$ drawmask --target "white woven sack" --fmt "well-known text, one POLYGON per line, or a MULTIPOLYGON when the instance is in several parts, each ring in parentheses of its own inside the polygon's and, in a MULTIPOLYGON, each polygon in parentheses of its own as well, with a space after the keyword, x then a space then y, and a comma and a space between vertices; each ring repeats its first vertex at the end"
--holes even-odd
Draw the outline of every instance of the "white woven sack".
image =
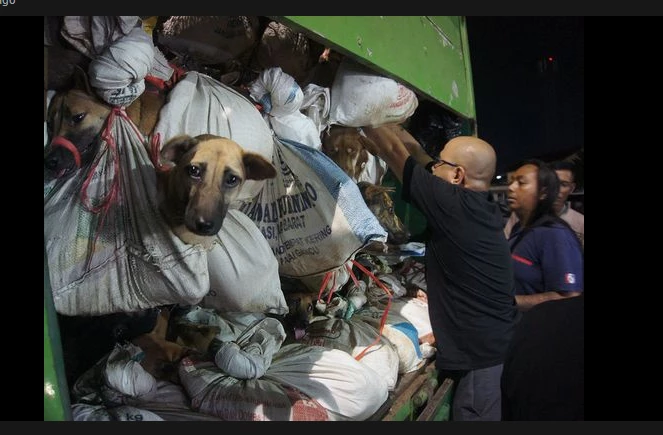
POLYGON ((320 150, 322 146, 318 127, 313 120, 300 111, 304 97, 303 92, 293 77, 282 71, 281 67, 273 67, 264 70, 259 76, 249 87, 250 95, 262 105, 265 113, 264 117, 279 138, 293 141, 310 146, 316 149, 320 150))
POLYGON ((378 75, 367 68, 347 58, 341 62, 334 79, 331 90, 331 105, 329 119, 329 124, 337 124, 352 127, 376 126, 388 123, 402 123, 413 114, 418 106, 418 100, 416 94, 408 88, 392 79, 378 75))
POLYGON ((200 246, 186 245, 173 235, 157 209, 155 169, 145 150, 142 137, 134 125, 126 116, 117 116, 112 112, 108 123, 113 140, 111 144, 104 140, 96 157, 100 165, 82 168, 65 180, 57 179, 44 187, 44 234, 50 281, 56 311, 66 315, 96 315, 140 310, 168 304, 195 304, 209 291, 206 251, 200 246), (99 212, 88 211, 95 207, 101 208, 99 212), (89 174, 89 186, 84 186, 89 174), (109 207, 104 209, 104 200, 109 207))
POLYGON ((152 412, 147 410, 125 405, 107 408, 105 405, 93 405, 84 403, 72 404, 72 417, 73 421, 164 421, 164 419, 152 412))
POLYGON ((428 303, 416 298, 405 297, 407 298, 398 298, 392 300, 391 312, 397 313, 413 324, 417 331, 420 339, 429 337, 433 333, 428 308, 428 303))
POLYGON ((328 127, 329 123, 330 101, 330 92, 329 88, 319 86, 312 83, 302 89, 304 98, 300 110, 303 114, 310 118, 317 127, 319 135, 328 127))
POLYGON ((389 341, 383 337, 379 337, 380 333, 375 327, 359 319, 346 320, 337 318, 328 318, 330 319, 315 321, 306 328, 306 335, 299 341, 308 345, 321 346, 331 349, 338 349, 346 352, 356 358, 370 347, 361 357, 359 361, 363 364, 376 372, 386 383, 390 391, 394 389, 398 380, 399 367, 400 363, 398 353, 389 341), (379 338, 378 343, 374 342, 379 338))
POLYGON ((307 420, 312 421, 341 420, 364 420, 376 412, 389 396, 385 382, 376 372, 357 361, 347 353, 339 350, 295 343, 283 346, 275 353, 271 364, 264 376, 258 379, 239 380, 230 376, 217 367, 215 363, 194 357, 185 357, 179 365, 179 374, 182 384, 191 398, 192 409, 227 420, 256 421, 262 420, 277 421, 307 420))
POLYGON ((342 350, 293 343, 282 347, 274 356, 271 365, 263 379, 277 382, 281 385, 293 387, 314 399, 328 410, 331 420, 365 420, 374 414, 388 398, 388 388, 384 379, 375 371, 360 362, 342 350))
POLYGON ((322 152, 305 145, 275 138, 273 163, 277 170, 276 178, 266 180, 264 187, 252 201, 239 201, 237 207, 254 221, 268 242, 279 263, 279 274, 292 277, 315 275, 340 267, 357 251, 371 240, 386 241, 386 233, 375 216, 366 205, 355 182, 322 152))
MULTIPOLYGON (((383 336, 390 341, 397 353, 399 362, 398 365, 398 373, 401 374, 410 372, 420 368, 423 363, 421 352, 419 345, 417 331, 414 325, 398 314, 390 310, 387 315, 387 318, 382 331, 383 336)), ((362 310, 356 312, 352 319, 358 322, 362 321, 379 329, 384 314, 383 309, 372 306, 365 306, 362 310)))
POLYGON ((231 209, 227 214, 212 249, 207 253, 210 282, 210 289, 199 305, 208 308, 213 308, 220 312, 241 312, 286 314, 288 309, 280 284, 278 263, 267 241, 251 219, 240 211, 231 209))
MULTIPOLYGON (((166 103, 160 111, 159 118, 154 130, 154 135, 159 134, 162 145, 176 135, 185 134, 196 136, 200 134, 212 134, 232 139, 246 150, 261 154, 268 160, 272 160, 273 146, 273 135, 269 127, 256 107, 245 97, 219 81, 204 74, 191 71, 169 92, 166 103)), ((258 193, 264 184, 264 180, 246 180, 237 199, 250 199, 258 193)))

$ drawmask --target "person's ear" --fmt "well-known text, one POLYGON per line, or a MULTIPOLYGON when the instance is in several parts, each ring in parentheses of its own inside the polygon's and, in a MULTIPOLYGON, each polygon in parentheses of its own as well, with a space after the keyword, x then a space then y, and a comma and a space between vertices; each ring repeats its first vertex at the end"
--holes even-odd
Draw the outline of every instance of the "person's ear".
POLYGON ((458 166, 453 168, 454 170, 454 174, 452 179, 452 183, 455 184, 463 185, 464 180, 466 175, 465 170, 462 166, 458 166))
POLYGON ((570 185, 570 189, 569 193, 571 193, 575 191, 576 187, 576 183, 574 182, 573 181, 570 185))

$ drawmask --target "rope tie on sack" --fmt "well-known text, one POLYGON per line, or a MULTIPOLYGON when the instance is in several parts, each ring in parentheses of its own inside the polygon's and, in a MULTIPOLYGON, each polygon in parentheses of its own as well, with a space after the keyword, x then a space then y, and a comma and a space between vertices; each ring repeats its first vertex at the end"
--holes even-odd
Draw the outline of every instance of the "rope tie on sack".
MULTIPOLYGON (((362 265, 353 259, 352 263, 373 280, 378 286, 384 290, 388 297, 387 305, 382 315, 378 332, 378 337, 354 358, 358 361, 361 360, 369 349, 379 343, 383 335, 383 331, 392 302, 392 293, 376 276, 362 265)), ((325 274, 318 295, 318 300, 321 299, 323 292, 332 276, 334 276, 334 279, 331 291, 327 299, 328 304, 334 291, 336 281, 336 277, 332 270, 325 274)), ((359 282, 355 275, 352 271, 351 267, 346 264, 345 266, 355 285, 359 288, 359 282)))
MULTIPOLYGON (((118 116, 126 120, 130 120, 127 115, 124 107, 113 107, 107 118, 101 134, 102 141, 106 142, 107 149, 111 154, 113 173, 108 193, 95 205, 88 192, 91 183, 94 177, 95 171, 100 164, 105 152, 99 152, 83 183, 80 194, 83 207, 88 211, 94 214, 99 214, 100 217, 95 230, 91 248, 88 252, 85 269, 89 270, 92 258, 100 231, 105 221, 111 206, 118 196, 120 177, 119 152, 115 139, 112 133, 111 128, 115 121, 115 117, 118 116)), ((134 130, 140 134, 134 125, 134 130)), ((129 125, 133 125, 132 121, 129 125)))
MULTIPOLYGON (((391 306, 392 300, 392 294, 390 290, 371 272, 353 258, 352 263, 371 278, 378 286, 384 290, 388 297, 387 305, 385 309, 381 318, 378 337, 374 341, 355 357, 358 362, 366 353, 370 348, 379 343, 383 334, 383 330, 386 323, 387 316, 391 306)), ((351 275, 355 281, 356 279, 351 271, 351 275)))
MULTIPOLYGON (((333 271, 328 271, 330 272, 325 273, 325 275, 319 291, 318 298, 316 299, 320 300, 325 289, 327 284, 331 278, 333 274, 333 271)), ((331 299, 331 295, 333 292, 333 285, 328 298, 326 304, 327 302, 328 304, 331 299)))

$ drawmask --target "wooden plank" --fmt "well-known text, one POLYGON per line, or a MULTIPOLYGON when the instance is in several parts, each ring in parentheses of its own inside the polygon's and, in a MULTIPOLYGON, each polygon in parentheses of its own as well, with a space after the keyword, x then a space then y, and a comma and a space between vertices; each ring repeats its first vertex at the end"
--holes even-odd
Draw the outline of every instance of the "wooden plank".
POLYGON ((406 381, 406 376, 413 374, 416 376, 409 382, 402 382, 399 389, 398 387, 394 392, 394 402, 386 416, 383 419, 383 421, 400 421, 405 420, 405 416, 402 414, 410 414, 410 418, 413 411, 412 396, 415 394, 428 378, 428 374, 418 371, 416 372, 406 374, 401 380, 406 381))
POLYGON ((417 419, 417 421, 435 421, 448 420, 450 411, 452 390, 453 388, 453 381, 447 377, 444 381, 433 397, 428 403, 417 419))

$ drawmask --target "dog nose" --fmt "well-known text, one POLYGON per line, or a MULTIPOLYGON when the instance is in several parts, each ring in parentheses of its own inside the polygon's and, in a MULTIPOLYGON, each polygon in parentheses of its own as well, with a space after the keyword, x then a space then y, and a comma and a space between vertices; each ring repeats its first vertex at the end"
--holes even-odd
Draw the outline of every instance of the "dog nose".
POLYGON ((213 234, 214 226, 214 222, 210 221, 207 221, 201 218, 196 223, 196 229, 199 233, 207 235, 209 235, 213 234))
POLYGON ((388 242, 391 243, 398 245, 407 243, 409 240, 411 236, 410 232, 406 230, 407 231, 401 231, 392 233, 388 233, 388 242))
POLYGON ((57 168, 58 164, 58 160, 57 158, 53 156, 49 156, 44 159, 44 164, 45 168, 49 170, 53 170, 57 168))

